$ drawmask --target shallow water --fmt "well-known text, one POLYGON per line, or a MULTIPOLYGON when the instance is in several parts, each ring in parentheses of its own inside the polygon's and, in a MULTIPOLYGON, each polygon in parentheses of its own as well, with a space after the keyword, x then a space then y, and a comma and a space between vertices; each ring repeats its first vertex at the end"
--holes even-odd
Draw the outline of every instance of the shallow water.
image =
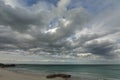
POLYGON ((20 72, 25 72, 40 73, 46 74, 57 73, 63 73, 70 74, 72 75, 72 79, 70 80, 120 80, 120 65, 37 65, 33 64, 35 65, 31 64, 20 64, 22 65, 17 65, 16 68, 11 68, 12 70, 20 72))

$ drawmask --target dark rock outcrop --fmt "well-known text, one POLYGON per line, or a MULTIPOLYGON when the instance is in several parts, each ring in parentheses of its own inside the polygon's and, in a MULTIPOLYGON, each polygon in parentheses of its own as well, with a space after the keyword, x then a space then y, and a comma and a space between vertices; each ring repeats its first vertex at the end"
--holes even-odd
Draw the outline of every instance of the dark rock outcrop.
POLYGON ((0 63, 0 67, 2 68, 11 67, 15 67, 17 65, 13 64, 4 64, 0 63))
POLYGON ((65 74, 50 74, 52 75, 47 75, 46 78, 49 79, 59 77, 66 79, 71 78, 71 75, 65 74))

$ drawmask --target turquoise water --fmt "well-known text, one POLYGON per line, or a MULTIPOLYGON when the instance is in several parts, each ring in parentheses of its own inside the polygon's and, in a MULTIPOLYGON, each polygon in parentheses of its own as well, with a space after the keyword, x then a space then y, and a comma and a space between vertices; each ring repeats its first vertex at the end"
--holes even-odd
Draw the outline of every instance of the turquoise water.
POLYGON ((17 65, 17 67, 13 69, 15 69, 19 71, 24 71, 28 72, 29 71, 35 73, 47 73, 49 74, 54 73, 65 73, 73 75, 75 77, 79 77, 88 78, 84 80, 120 80, 120 65, 40 65, 26 64, 27 65, 23 64, 21 65, 17 65), (95 79, 90 79, 90 78, 94 78, 95 79))

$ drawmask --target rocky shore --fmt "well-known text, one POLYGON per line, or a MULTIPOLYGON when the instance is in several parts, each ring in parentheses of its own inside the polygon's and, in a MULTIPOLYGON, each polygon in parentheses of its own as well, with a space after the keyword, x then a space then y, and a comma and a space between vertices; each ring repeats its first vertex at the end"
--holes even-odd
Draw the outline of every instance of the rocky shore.
POLYGON ((0 63, 0 68, 12 67, 15 67, 17 65, 13 64, 6 64, 0 63))

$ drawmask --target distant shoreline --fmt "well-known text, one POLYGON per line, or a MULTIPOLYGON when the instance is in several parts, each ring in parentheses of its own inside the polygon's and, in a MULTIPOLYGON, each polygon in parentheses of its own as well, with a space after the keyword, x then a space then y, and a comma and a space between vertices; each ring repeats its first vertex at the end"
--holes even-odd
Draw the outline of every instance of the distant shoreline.
POLYGON ((80 66, 78 65, 83 66, 98 66, 96 65, 100 66, 105 65, 105 66, 109 65, 107 66, 114 65, 120 65, 120 64, 15 64, 18 65, 73 65, 78 66, 76 65, 80 66))

